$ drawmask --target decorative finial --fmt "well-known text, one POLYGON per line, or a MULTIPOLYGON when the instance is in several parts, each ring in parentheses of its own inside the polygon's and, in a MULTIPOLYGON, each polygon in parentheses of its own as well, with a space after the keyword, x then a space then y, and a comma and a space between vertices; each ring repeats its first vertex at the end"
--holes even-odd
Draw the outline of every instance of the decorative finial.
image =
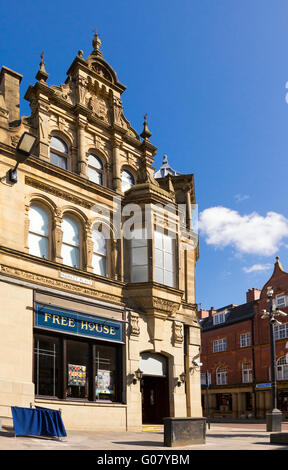
POLYGON ((149 140, 149 139, 152 135, 153 134, 149 131, 148 127, 147 118, 147 113, 145 113, 144 118, 144 124, 143 122, 144 128, 142 134, 140 136, 145 140, 149 140))
POLYGON ((44 56, 44 52, 41 52, 40 55, 41 60, 39 66, 40 64, 40 69, 39 69, 35 78, 39 81, 44 82, 46 82, 49 76, 46 71, 45 68, 44 56))
POLYGON ((102 54, 100 50, 101 45, 101 41, 99 35, 97 31, 97 29, 96 27, 93 31, 94 33, 94 37, 92 42, 93 50, 94 48, 93 54, 96 55, 102 56, 102 54))
POLYGON ((83 58, 83 50, 79 50, 78 52, 78 56, 79 58, 83 58))
POLYGON ((276 256, 276 262, 279 262, 279 256, 276 256))

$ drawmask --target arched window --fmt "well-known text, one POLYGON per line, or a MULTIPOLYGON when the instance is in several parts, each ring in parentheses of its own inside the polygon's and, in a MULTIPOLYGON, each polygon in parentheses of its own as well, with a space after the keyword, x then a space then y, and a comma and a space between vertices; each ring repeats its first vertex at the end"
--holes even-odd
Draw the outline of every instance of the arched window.
POLYGON ((29 221, 30 219, 28 240, 29 252, 32 255, 47 259, 49 259, 49 247, 50 225, 50 221, 48 212, 40 205, 33 204, 30 208, 29 213, 29 221))
POLYGON ((103 185, 104 179, 104 173, 103 164, 100 158, 95 155, 91 154, 88 157, 88 179, 91 181, 100 185, 103 185))
POLYGON ((135 183, 134 177, 133 176, 130 172, 126 170, 122 170, 121 178, 122 184, 122 192, 124 192, 131 188, 135 183))
POLYGON ((51 137, 50 148, 50 162, 55 165, 59 167, 64 169, 68 169, 68 147, 64 141, 57 137, 53 136, 51 137))
POLYGON ((216 371, 216 384, 219 385, 223 385, 227 384, 227 370, 225 366, 219 366, 216 371))
POLYGON ((106 260, 107 254, 107 243, 105 237, 101 231, 100 232, 97 228, 93 229, 92 227, 93 250, 92 264, 94 273, 102 276, 106 276, 107 274, 106 260))
POLYGON ((277 362, 277 380, 287 380, 288 378, 288 363, 286 357, 287 356, 283 356, 279 358, 277 362))
POLYGON ((80 230, 78 222, 73 218, 69 216, 63 216, 62 227, 63 234, 62 245, 62 252, 63 264, 77 268, 81 267, 80 266, 80 230))

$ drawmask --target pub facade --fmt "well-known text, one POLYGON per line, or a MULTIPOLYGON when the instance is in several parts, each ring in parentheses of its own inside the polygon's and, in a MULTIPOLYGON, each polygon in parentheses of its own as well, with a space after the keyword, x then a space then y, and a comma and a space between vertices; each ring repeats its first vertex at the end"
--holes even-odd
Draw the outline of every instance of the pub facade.
POLYGON ((0 74, 0 290, 1 295, 0 322, 1 327, 0 412, 3 423, 11 418, 11 406, 43 406, 62 410, 63 421, 67 429, 108 430, 141 430, 143 423, 161 423, 164 417, 198 417, 202 416, 201 403, 200 369, 192 365, 200 350, 200 332, 195 301, 195 266, 198 256, 197 236, 194 232, 191 213, 195 199, 193 175, 165 172, 156 175, 153 166, 156 148, 152 143, 146 115, 140 137, 124 115, 121 96, 125 90, 112 67, 103 59, 100 37, 95 34, 91 53, 86 60, 80 50, 68 70, 65 83, 56 86, 47 84, 49 76, 42 56, 35 84, 28 87, 24 98, 30 102, 31 116, 19 116, 19 88, 23 76, 3 65, 0 74), (25 143, 34 139, 33 147, 28 152, 25 143))

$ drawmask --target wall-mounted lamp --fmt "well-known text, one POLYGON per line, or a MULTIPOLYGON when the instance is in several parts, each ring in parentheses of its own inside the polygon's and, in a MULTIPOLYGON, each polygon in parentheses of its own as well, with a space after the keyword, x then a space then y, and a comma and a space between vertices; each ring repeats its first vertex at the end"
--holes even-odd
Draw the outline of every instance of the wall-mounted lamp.
POLYGON ((186 379, 186 375, 184 372, 179 376, 182 383, 185 383, 186 379))
POLYGON ((183 372, 184 373, 180 374, 179 378, 177 378, 175 379, 176 383, 177 386, 179 387, 186 382, 186 374, 183 372))
POLYGON ((18 165, 23 162, 27 159, 29 155, 31 155, 32 151, 37 139, 37 137, 32 134, 28 132, 24 132, 19 141, 16 148, 16 152, 17 152, 20 158, 17 162, 16 166, 8 171, 8 177, 10 182, 14 184, 18 182, 17 169, 18 165))
POLYGON ((143 370, 142 372, 139 368, 135 371, 133 381, 134 386, 136 383, 137 385, 137 380, 141 381, 140 380, 142 379, 143 375, 143 370))

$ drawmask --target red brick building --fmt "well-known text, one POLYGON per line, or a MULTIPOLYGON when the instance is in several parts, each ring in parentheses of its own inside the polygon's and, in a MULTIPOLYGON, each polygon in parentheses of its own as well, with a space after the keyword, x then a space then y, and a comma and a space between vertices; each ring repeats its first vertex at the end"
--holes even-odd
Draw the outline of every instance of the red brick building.
MULTIPOLYGON (((272 275, 261 290, 253 288, 246 293, 246 303, 239 305, 229 305, 216 310, 212 306, 209 311, 202 308, 199 312, 199 322, 202 328, 201 370, 202 396, 203 415, 218 416, 230 416, 236 418, 245 416, 250 417, 264 418, 267 411, 271 409, 270 337, 268 320, 261 318, 263 309, 269 310, 267 294, 267 287, 271 286, 274 292, 273 299, 273 306, 288 314, 288 274, 283 269, 277 256, 272 275), (207 389, 207 380, 209 385, 207 389)), ((288 342, 288 317, 277 317, 281 323, 274 325, 277 368, 277 390, 278 408, 283 411, 284 417, 288 417, 288 362, 286 358, 288 342)))

